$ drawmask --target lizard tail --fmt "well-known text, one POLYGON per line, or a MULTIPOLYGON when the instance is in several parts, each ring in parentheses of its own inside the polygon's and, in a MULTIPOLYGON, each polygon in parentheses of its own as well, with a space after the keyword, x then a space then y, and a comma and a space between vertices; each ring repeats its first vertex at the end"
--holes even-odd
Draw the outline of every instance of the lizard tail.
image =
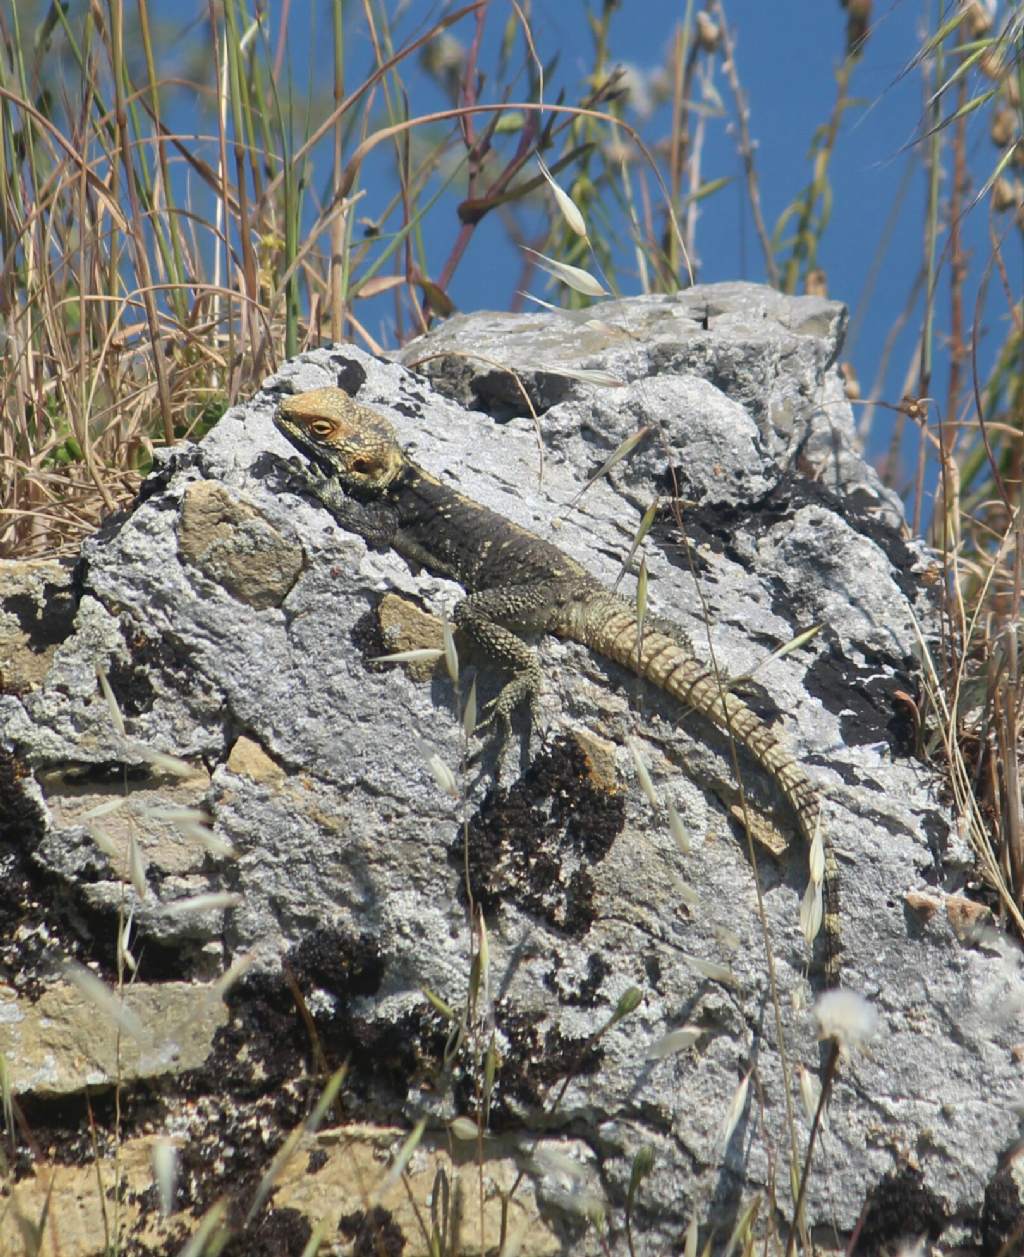
POLYGON ((628 668, 712 721, 717 727, 733 737, 774 780, 792 808, 806 841, 812 845, 819 839, 824 855, 824 867, 820 876, 823 905, 826 986, 839 985, 841 947, 839 913, 839 876, 834 851, 826 833, 821 832, 821 800, 803 769, 778 736, 741 699, 722 689, 716 675, 671 637, 654 629, 642 634, 635 612, 623 601, 611 595, 601 613, 592 604, 587 608, 586 626, 578 639, 594 650, 628 668))

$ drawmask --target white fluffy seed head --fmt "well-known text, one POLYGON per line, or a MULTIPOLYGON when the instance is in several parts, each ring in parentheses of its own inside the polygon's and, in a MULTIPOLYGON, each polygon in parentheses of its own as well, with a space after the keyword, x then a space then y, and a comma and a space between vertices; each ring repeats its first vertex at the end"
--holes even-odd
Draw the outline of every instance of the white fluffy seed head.
POLYGON ((873 1006, 859 994, 844 989, 826 991, 815 1003, 815 1015, 819 1024, 819 1038, 833 1038, 842 1050, 850 1051, 864 1047, 877 1030, 878 1016, 873 1006))

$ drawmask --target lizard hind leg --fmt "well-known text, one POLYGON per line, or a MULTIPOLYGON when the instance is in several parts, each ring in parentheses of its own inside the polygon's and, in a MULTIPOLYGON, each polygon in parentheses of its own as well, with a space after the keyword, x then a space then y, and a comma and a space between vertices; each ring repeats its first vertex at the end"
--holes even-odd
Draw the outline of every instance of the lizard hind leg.
POLYGON ((495 726, 503 747, 511 738, 511 717, 514 710, 524 702, 529 702, 534 719, 542 677, 541 668, 535 652, 514 632, 490 616, 494 601, 485 595, 475 594, 466 598, 455 607, 453 618, 456 627, 469 637, 494 663, 511 674, 495 698, 486 704, 476 730, 479 734, 495 726))
POLYGON ((503 748, 511 739, 511 715, 518 706, 528 702, 534 722, 539 723, 538 700, 542 682, 542 669, 535 651, 521 637, 519 633, 547 629, 553 608, 551 603, 565 593, 562 582, 542 580, 534 583, 484 590, 471 594, 456 605, 453 614, 454 623, 499 667, 511 675, 496 697, 487 704, 477 729, 480 733, 495 726, 503 748))

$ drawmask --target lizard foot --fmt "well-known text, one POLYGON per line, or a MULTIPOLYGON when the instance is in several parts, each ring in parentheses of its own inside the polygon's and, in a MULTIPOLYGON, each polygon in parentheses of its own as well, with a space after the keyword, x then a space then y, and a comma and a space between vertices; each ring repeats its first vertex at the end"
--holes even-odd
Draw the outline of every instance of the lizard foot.
POLYGON ((476 761, 489 746, 495 749, 499 774, 514 741, 511 718, 512 712, 525 700, 529 701, 531 722, 536 726, 540 724, 540 713, 535 680, 531 674, 516 676, 504 686, 497 696, 485 705, 482 715, 475 728, 473 735, 482 739, 481 745, 470 757, 471 762, 476 761))

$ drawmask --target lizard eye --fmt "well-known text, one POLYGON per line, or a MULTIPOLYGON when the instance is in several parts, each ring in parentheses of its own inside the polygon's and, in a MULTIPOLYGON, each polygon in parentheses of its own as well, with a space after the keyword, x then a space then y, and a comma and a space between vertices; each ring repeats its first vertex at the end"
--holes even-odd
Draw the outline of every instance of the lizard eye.
POLYGON ((309 425, 311 430, 315 436, 326 439, 332 434, 334 425, 329 420, 314 420, 309 425))

